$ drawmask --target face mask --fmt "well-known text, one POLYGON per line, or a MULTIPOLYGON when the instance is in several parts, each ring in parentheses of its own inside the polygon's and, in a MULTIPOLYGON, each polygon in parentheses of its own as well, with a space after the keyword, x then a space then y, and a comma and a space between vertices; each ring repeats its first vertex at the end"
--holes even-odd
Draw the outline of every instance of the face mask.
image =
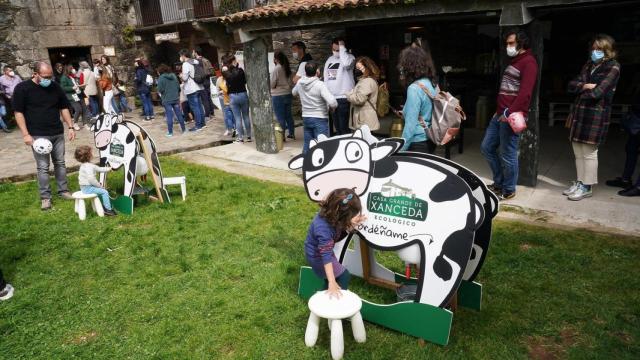
POLYGON ((294 52, 293 51, 292 56, 294 60, 298 60, 299 58, 299 56, 297 52, 294 52))
POLYGON ((354 75, 356 79, 361 77, 362 75, 363 77, 363 72, 359 69, 356 68, 354 72, 354 75))
POLYGON ((600 50, 593 50, 591 53, 591 59, 594 63, 599 61, 604 58, 604 52, 600 50))
POLYGON ((338 57, 339 57, 339 51, 332 51, 333 55, 333 56, 338 57))
POLYGON ((509 57, 513 57, 517 55, 517 50, 515 46, 513 47, 511 47, 507 46, 506 50, 507 54, 509 57))
POLYGON ((15 76, 15 72, 13 71, 11 71, 7 74, 11 77, 15 76))
POLYGON ((74 68, 71 72, 72 74, 76 74, 76 70, 74 68))
POLYGON ((53 80, 49 79, 41 78, 39 84, 41 86, 46 88, 46 87, 50 86, 50 85, 52 81, 53 80))

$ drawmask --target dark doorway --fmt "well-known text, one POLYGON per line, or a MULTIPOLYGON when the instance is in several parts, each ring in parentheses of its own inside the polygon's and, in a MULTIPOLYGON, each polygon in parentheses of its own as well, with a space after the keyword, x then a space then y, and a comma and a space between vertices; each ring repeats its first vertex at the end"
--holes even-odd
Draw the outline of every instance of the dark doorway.
POLYGON ((90 47, 67 47, 63 48, 49 48, 48 50, 51 63, 53 65, 57 63, 67 64, 71 64, 77 68, 80 61, 86 61, 90 64, 92 63, 90 47))

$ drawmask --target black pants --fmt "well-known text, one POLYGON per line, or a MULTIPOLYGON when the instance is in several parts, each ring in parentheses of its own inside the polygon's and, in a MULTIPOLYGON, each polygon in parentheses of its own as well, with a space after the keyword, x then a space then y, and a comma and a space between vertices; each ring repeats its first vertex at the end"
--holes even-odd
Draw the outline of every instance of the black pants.
POLYGON ((208 77, 203 84, 205 90, 200 90, 199 94, 200 94, 201 101, 203 105, 204 111, 204 117, 211 117, 214 113, 214 106, 210 94, 211 94, 210 89, 210 80, 208 77))
POLYGON ((6 283, 4 278, 3 275, 1 268, 0 271, 0 291, 4 290, 5 286, 6 288, 6 283))
POLYGON ((338 104, 336 109, 330 113, 330 119, 331 121, 329 130, 331 136, 336 135, 350 134, 349 124, 349 120, 350 104, 347 99, 341 98, 336 100, 338 104))
MULTIPOLYGON (((635 134, 630 134, 626 146, 626 159, 622 178, 626 180, 631 180, 637 164, 638 158, 638 152, 640 149, 640 132, 635 134)), ((639 173, 635 186, 640 187, 640 175, 639 173)))
POLYGON ((414 142, 410 144, 408 149, 409 151, 418 152, 429 154, 433 154, 434 153, 436 148, 436 144, 429 140, 421 142, 414 142))

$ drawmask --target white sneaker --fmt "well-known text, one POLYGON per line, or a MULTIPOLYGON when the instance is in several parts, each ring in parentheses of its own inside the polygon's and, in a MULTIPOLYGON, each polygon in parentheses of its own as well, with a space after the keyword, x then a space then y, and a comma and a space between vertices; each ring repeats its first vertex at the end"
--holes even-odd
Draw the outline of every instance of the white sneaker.
POLYGON ((14 292, 14 288, 10 284, 6 284, 5 288, 1 291, 0 292, 0 301, 4 301, 9 299, 13 296, 14 292))
POLYGON ((73 128, 75 131, 79 131, 80 129, 80 128, 78 124, 75 124, 74 123, 73 128))
POLYGON ((563 191, 563 195, 568 196, 569 196, 572 194, 577 191, 580 186, 581 182, 579 181, 574 181, 571 187, 563 191))
POLYGON ((585 198, 592 197, 592 188, 587 190, 586 186, 581 183, 580 184, 577 190, 570 195, 569 194, 568 199, 573 201, 577 201, 581 200, 585 198))
POLYGON ((229 136, 230 134, 229 130, 226 130, 223 135, 224 136, 229 136))

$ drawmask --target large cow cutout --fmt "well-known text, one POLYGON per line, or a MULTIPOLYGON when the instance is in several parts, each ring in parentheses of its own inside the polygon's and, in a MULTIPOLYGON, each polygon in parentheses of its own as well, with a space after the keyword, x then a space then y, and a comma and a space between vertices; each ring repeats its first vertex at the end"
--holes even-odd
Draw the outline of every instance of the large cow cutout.
MULTIPOLYGON (((383 250, 396 250, 402 260, 420 265, 420 271, 415 302, 442 307, 448 304, 458 287, 471 254, 475 231, 480 227, 484 219, 484 208, 465 181, 454 172, 432 161, 403 153, 396 154, 403 144, 403 139, 389 139, 373 142, 367 127, 363 127, 352 135, 328 138, 321 135, 317 141, 311 141, 308 154, 295 156, 288 165, 292 169, 302 169, 305 188, 310 199, 317 202, 323 200, 327 194, 337 188, 353 188, 361 198, 364 212, 369 219, 357 229, 357 235, 366 241, 371 247, 383 250)), ((362 276, 362 270, 357 264, 360 259, 360 251, 348 250, 348 239, 336 247, 339 258, 352 273, 362 276)), ((393 273, 378 264, 373 264, 376 275, 393 281, 393 273)))

